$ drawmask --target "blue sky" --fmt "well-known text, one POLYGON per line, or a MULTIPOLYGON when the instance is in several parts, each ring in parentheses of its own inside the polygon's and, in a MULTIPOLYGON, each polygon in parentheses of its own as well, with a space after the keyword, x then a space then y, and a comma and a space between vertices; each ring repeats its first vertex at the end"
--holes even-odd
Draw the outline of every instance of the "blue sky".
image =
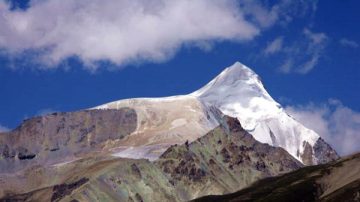
MULTIPOLYGON (((349 141, 360 140, 358 133, 360 126, 360 24, 360 2, 356 0, 338 1, 334 0, 306 1, 290 1, 286 0, 272 1, 227 0, 219 2, 202 0, 196 1, 177 1, 165 2, 160 0, 144 1, 119 1, 111 0, 103 4, 101 0, 74 1, 47 0, 39 1, 8 1, 0 0, 0 130, 16 127, 23 119, 53 111, 73 111, 91 107, 118 99, 137 97, 156 97, 190 93, 204 85, 228 66, 238 61, 250 67, 260 75, 269 93, 307 126, 322 134, 330 143, 339 141, 338 133, 345 133, 347 140, 342 148, 346 148, 349 141)), ((348 153, 360 148, 355 146, 342 152, 348 153)))

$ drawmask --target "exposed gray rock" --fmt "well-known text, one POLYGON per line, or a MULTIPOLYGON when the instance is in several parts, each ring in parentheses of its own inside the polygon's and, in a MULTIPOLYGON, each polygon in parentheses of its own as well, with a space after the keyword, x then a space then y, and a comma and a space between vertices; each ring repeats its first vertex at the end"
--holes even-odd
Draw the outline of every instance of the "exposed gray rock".
POLYGON ((317 158, 319 163, 323 164, 331 161, 339 159, 339 156, 335 150, 331 148, 332 147, 321 138, 319 138, 315 144, 313 150, 314 148, 314 154, 316 158, 317 158))

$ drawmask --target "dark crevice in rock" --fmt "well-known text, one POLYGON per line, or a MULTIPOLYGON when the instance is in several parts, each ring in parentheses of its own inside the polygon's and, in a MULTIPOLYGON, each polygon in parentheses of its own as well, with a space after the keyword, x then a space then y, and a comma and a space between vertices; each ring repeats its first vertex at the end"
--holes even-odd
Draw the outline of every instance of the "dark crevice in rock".
POLYGON ((143 202, 143 199, 139 193, 136 193, 135 196, 137 202, 143 202))
POLYGON ((140 170, 136 164, 132 164, 131 167, 132 173, 140 179, 142 178, 142 175, 140 170))
POLYGON ((36 157, 36 154, 29 152, 28 149, 20 147, 18 150, 19 150, 18 157, 19 160, 30 160, 36 157))
POLYGON ((53 148, 49 150, 52 152, 57 151, 61 148, 53 148))
POLYGON ((57 201, 58 201, 63 198, 67 195, 69 195, 73 192, 72 191, 78 188, 90 180, 87 178, 81 178, 81 179, 75 182, 74 183, 57 185, 53 187, 53 193, 51 199, 52 202, 57 201))
POLYGON ((30 160, 36 157, 36 155, 34 154, 25 154, 19 153, 18 156, 19 160, 30 160))

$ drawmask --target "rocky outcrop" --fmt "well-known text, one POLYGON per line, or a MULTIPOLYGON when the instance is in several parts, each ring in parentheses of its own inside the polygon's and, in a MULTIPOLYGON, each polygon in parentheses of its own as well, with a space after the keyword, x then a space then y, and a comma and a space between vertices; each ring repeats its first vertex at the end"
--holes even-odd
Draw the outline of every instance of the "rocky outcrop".
POLYGON ((230 192, 246 186, 259 179, 266 177, 273 176, 300 168, 302 164, 289 155, 283 148, 277 148, 264 144, 258 142, 248 133, 243 129, 237 119, 225 116, 224 121, 221 126, 213 130, 206 135, 188 145, 173 146, 164 153, 156 163, 172 181, 173 184, 180 187, 183 193, 190 194, 182 200, 188 200, 207 193, 211 193, 230 192))
POLYGON ((303 152, 300 156, 302 160, 302 162, 306 165, 311 165, 316 164, 313 161, 313 156, 314 156, 313 152, 313 148, 312 147, 308 142, 304 141, 303 144, 304 151, 303 152))
POLYGON ((86 178, 81 178, 79 180, 69 184, 63 184, 57 185, 53 187, 53 193, 51 198, 51 202, 59 201, 66 196, 71 194, 72 192, 73 191, 80 187, 87 182, 88 182, 88 179, 86 178))
POLYGON ((314 151, 314 155, 319 163, 322 164, 336 160, 340 157, 339 156, 335 150, 331 148, 331 146, 327 143, 320 137, 315 144, 313 149, 314 151))

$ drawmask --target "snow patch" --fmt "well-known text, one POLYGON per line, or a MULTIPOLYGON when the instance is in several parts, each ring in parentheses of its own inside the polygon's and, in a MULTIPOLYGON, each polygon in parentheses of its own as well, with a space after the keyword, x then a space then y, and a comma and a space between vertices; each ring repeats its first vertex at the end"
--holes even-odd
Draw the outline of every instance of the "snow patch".
POLYGON ((128 147, 128 146, 119 147, 114 149, 114 153, 112 153, 112 156, 117 157, 125 158, 138 159, 147 159, 151 161, 154 161, 158 159, 161 154, 165 152, 167 148, 171 146, 172 145, 163 144, 160 144, 156 145, 152 145, 136 146, 132 146, 128 147))
POLYGON ((187 120, 183 118, 179 119, 177 119, 171 122, 172 127, 169 129, 171 129, 182 126, 186 124, 187 124, 187 120))
POLYGON ((71 163, 76 161, 80 159, 81 158, 75 158, 68 160, 51 165, 54 167, 59 167, 64 166, 71 163))

